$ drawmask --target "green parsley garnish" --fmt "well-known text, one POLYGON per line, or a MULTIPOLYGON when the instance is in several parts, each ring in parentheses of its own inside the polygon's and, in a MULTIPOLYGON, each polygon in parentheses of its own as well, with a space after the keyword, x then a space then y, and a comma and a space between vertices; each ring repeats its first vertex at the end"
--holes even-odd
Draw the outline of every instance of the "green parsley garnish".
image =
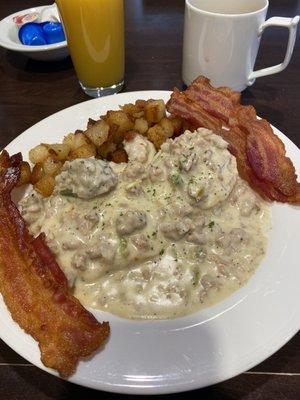
POLYGON ((200 277, 200 273, 199 269, 196 269, 196 267, 193 271, 193 286, 195 286, 199 283, 200 277))
POLYGON ((178 255, 176 249, 173 245, 172 243, 172 250, 171 248, 172 252, 172 255, 175 261, 177 262, 178 260, 178 255))
POLYGON ((176 186, 178 186, 182 184, 183 182, 183 180, 180 174, 179 173, 175 173, 170 176, 171 180, 172 183, 176 186))
POLYGON ((73 197, 77 197, 77 195, 76 195, 69 189, 63 189, 65 190, 61 190, 60 193, 63 196, 73 197))
POLYGON ((120 247, 120 253, 125 257, 127 257, 128 253, 128 251, 127 247, 128 243, 126 238, 122 237, 121 239, 120 237, 119 249, 120 247))
POLYGON ((208 226, 212 231, 215 224, 214 220, 213 222, 212 220, 208 225, 208 226))

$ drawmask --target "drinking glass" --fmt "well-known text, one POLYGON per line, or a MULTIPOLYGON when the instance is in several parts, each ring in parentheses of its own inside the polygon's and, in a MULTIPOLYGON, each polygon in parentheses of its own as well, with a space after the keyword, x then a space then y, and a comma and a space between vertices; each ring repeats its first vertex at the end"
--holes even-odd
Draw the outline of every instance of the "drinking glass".
POLYGON ((124 81, 124 7, 123 0, 55 0, 61 16, 64 27, 70 53, 81 87, 86 94, 92 97, 99 97, 119 92, 122 88, 124 81))

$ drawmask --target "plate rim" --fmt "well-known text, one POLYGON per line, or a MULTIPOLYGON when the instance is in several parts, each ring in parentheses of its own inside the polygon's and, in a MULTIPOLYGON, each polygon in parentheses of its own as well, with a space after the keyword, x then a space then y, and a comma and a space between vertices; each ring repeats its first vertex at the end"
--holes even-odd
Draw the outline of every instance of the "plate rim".
MULTIPOLYGON (((71 376, 67 381, 75 383, 84 386, 99 390, 104 390, 109 392, 129 394, 158 394, 177 393, 189 390, 197 389, 201 387, 207 386, 221 382, 242 373, 258 364, 276 352, 290 340, 299 330, 299 322, 297 318, 297 323, 294 329, 290 329, 289 332, 285 332, 285 340, 280 339, 277 345, 271 351, 267 351, 267 355, 262 355, 254 361, 246 366, 242 371, 225 374, 224 372, 222 378, 216 379, 211 377, 211 381, 204 385, 200 386, 197 380, 196 381, 184 384, 180 383, 177 386, 175 382, 171 387, 170 384, 164 386, 134 386, 130 385, 126 386, 120 386, 102 383, 99 387, 99 382, 91 382, 77 376, 71 376)), ((155 93, 163 95, 170 95, 172 92, 168 90, 145 90, 141 91, 125 92, 103 98, 84 101, 71 106, 57 112, 43 119, 27 129, 16 137, 13 141, 8 144, 5 148, 16 145, 20 139, 20 137, 31 131, 35 127, 47 123, 47 120, 54 118, 58 115, 62 114, 67 110, 83 107, 87 103, 92 103, 104 102, 109 98, 117 96, 138 96, 140 93, 145 94, 155 93)), ((26 360, 32 363, 39 368, 48 372, 55 376, 59 377, 56 372, 47 368, 41 363, 35 363, 28 359, 25 355, 21 354, 26 360)), ((279 133, 280 138, 284 137, 285 142, 298 148, 293 142, 278 129, 272 125, 272 127, 277 135, 279 133)), ((19 354, 8 342, 2 339, 6 344, 19 354)), ((0 337, 1 335, 1 327, 0 329, 0 337)), ((22 333, 26 335, 24 331, 22 333)))

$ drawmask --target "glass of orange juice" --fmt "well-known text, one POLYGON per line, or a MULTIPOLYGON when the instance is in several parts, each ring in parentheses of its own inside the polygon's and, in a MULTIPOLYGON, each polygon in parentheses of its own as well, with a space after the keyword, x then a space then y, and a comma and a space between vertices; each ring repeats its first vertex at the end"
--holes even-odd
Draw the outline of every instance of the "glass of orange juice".
POLYGON ((85 93, 93 97, 99 97, 119 92, 122 88, 124 81, 124 7, 123 0, 56 0, 57 5, 62 19, 66 35, 70 53, 80 84, 85 93))

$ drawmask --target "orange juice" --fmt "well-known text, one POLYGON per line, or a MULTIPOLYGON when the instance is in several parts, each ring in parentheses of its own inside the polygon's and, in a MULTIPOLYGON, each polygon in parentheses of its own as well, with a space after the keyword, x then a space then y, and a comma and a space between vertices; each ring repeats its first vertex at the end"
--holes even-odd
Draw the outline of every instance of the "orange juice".
POLYGON ((90 88, 108 87, 123 81, 124 75, 124 9, 123 0, 56 0, 63 22, 71 57, 79 80, 83 86, 90 88))

